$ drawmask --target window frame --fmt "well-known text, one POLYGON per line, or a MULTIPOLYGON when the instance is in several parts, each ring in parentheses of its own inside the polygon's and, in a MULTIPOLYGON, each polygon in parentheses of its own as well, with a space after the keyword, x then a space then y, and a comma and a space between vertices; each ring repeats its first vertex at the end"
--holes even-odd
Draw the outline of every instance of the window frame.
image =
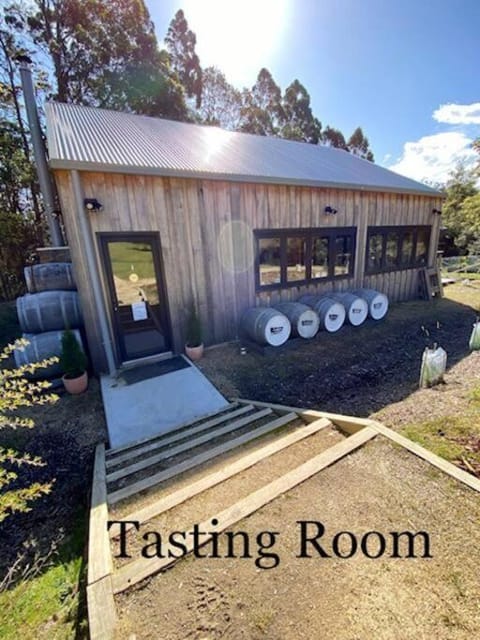
POLYGON ((417 269, 428 265, 428 253, 431 239, 432 225, 383 225, 381 226, 369 226, 367 230, 365 257, 365 275, 371 275, 411 269, 417 269), (373 268, 369 266, 369 249, 371 236, 380 235, 382 238, 382 252, 381 263, 379 267, 373 268), (388 235, 393 232, 398 234, 397 243, 397 253, 396 264, 392 265, 387 265, 387 241, 388 235), (419 232, 426 232, 427 236, 427 260, 425 265, 419 265, 417 258, 417 241, 419 232), (412 249, 410 253, 410 257, 407 263, 403 263, 403 245, 406 235, 412 233, 412 249))
POLYGON ((255 290, 259 292, 303 286, 307 284, 318 284, 329 281, 352 278, 354 276, 357 236, 357 227, 326 227, 304 228, 254 229, 255 247, 255 290), (260 284, 260 240, 265 238, 280 238, 280 282, 271 284, 260 284), (304 238, 306 243, 305 252, 305 279, 291 281, 287 280, 287 238, 304 238), (312 278, 313 239, 321 237, 328 237, 328 277, 312 278), (335 252, 336 238, 345 235, 351 237, 352 249, 352 256, 349 267, 349 272, 345 274, 334 275, 336 251, 335 252))

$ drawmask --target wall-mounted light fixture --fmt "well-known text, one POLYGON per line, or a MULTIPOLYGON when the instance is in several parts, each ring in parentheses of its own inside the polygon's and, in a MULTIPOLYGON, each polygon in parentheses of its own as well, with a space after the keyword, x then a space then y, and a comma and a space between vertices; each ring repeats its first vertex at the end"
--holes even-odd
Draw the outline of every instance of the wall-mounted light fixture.
POLYGON ((338 211, 330 206, 326 206, 324 210, 325 215, 326 214, 335 215, 337 212, 338 211))
POLYGON ((434 208, 432 210, 432 214, 442 215, 442 211, 438 209, 434 208))
POLYGON ((85 198, 84 200, 84 204, 85 208, 89 211, 100 211, 103 209, 103 205, 95 198, 85 198))

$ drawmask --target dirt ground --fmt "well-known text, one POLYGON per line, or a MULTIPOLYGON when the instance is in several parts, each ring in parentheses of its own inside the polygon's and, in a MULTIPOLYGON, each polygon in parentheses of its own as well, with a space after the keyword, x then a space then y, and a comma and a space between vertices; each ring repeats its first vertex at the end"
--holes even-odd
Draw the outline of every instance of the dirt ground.
MULTIPOLYGON (((256 569, 253 560, 188 559, 116 599, 122 617, 118 638, 148 638, 200 640, 258 638, 280 639, 307 638, 362 640, 367 638, 444 640, 480 637, 480 584, 478 580, 480 515, 479 497, 406 452, 377 439, 237 525, 253 534, 266 529, 281 531, 277 547, 282 562, 273 570, 256 569), (431 534, 433 559, 313 559, 295 559, 298 536, 296 519, 320 520, 332 534, 345 529, 362 535, 365 531, 426 530, 431 534)), ((373 415, 393 428, 455 409, 461 412, 480 377, 480 354, 468 352, 468 336, 476 314, 473 308, 451 298, 430 303, 416 302, 394 305, 385 320, 355 328, 346 326, 337 334, 319 334, 317 338, 264 356, 252 351, 242 357, 236 344, 208 350, 199 366, 226 397, 243 397, 361 416, 373 415), (447 384, 425 390, 417 390, 422 349, 435 341, 448 351, 447 384)), ((2 523, 1 575, 12 563, 25 540, 36 538, 38 554, 46 554, 52 541, 80 512, 86 515, 95 443, 107 439, 98 383, 92 379, 87 395, 76 397, 62 395, 59 405, 35 409, 36 428, 20 439, 19 448, 43 457, 48 466, 31 470, 31 480, 46 481, 56 478, 52 493, 36 503, 31 513, 16 515, 2 523)), ((209 507, 207 497, 204 508, 216 513, 218 502, 209 507)), ((172 523, 166 519, 157 525, 169 527, 172 523)))
MULTIPOLYGON (((314 340, 297 342, 276 349, 270 348, 266 356, 251 350, 243 357, 237 344, 209 349, 198 365, 224 395, 310 408, 365 417, 379 411, 387 405, 401 401, 413 393, 418 387, 422 352, 426 346, 431 346, 436 342, 448 352, 448 369, 469 355, 468 340, 476 314, 472 307, 445 298, 429 303, 419 301, 393 305, 385 319, 379 322, 368 319, 360 328, 346 325, 336 333, 319 332, 314 340)), ((467 372, 476 372, 473 363, 467 372)))
MULTIPOLYGON (((459 640, 480 637, 480 583, 478 577, 480 534, 480 496, 412 455, 380 437, 271 503, 230 529, 247 532, 253 542, 261 531, 279 531, 275 549, 281 561, 277 568, 266 570, 255 567, 255 549, 252 558, 185 558, 165 572, 147 580, 116 598, 120 619, 116 638, 178 640, 240 640, 318 638, 325 640, 432 640, 459 640), (356 553, 352 558, 299 558, 299 520, 319 521, 325 525, 327 541, 338 532, 351 531, 359 541, 367 531, 381 532, 387 542, 387 554, 375 560, 356 553), (428 532, 432 558, 390 558, 388 552, 389 532, 428 532)), ((393 306, 386 320, 357 328, 345 327, 336 335, 320 334, 316 340, 265 355, 253 351, 242 357, 236 344, 208 350, 199 366, 225 395, 307 407, 360 416, 373 415, 395 429, 414 421, 463 411, 480 379, 480 353, 469 353, 468 338, 476 313, 471 307, 446 299, 429 304, 419 302, 393 306), (430 389, 417 389, 422 349, 436 341, 447 350, 449 367, 444 384, 430 389)), ((164 535, 205 519, 268 481, 292 468, 293 456, 275 461, 275 455, 252 479, 247 472, 219 490, 208 491, 199 502, 187 504, 174 514, 168 513, 145 526, 164 535)), ((309 446, 308 441, 298 447, 298 463, 316 452, 321 441, 309 446)), ((133 555, 139 552, 138 539, 131 546, 133 555)))
POLYGON ((252 558, 188 558, 116 599, 121 618, 116 638, 178 640, 260 640, 290 640, 320 638, 324 640, 410 640, 425 639, 452 640, 469 639, 480 636, 480 586, 478 577, 480 502, 478 495, 447 477, 414 456, 393 446, 381 438, 377 439, 274 501, 231 529, 248 532, 252 543, 252 558), (423 558, 423 548, 418 546, 418 558, 392 558, 387 555, 373 560, 357 554, 348 559, 318 557, 314 550, 311 558, 297 558, 300 544, 298 520, 320 521, 326 529, 324 550, 331 551, 331 539, 337 532, 350 531, 359 539, 368 531, 379 531, 389 540, 389 532, 426 531, 430 537, 432 558, 423 558), (256 537, 262 531, 279 531, 275 549, 281 563, 275 568, 266 570, 255 567, 256 537))

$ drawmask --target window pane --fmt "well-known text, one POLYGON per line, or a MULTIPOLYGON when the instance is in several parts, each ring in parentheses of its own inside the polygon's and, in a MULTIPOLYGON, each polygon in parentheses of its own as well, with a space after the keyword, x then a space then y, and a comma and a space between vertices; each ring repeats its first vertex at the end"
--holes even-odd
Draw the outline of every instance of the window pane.
POLYGON ((299 238, 292 237, 287 239, 287 280, 288 282, 305 280, 306 276, 306 264, 305 260, 306 246, 306 242, 305 238, 299 238))
POLYGON ((276 284, 280 283, 281 278, 280 255, 280 238, 262 238, 258 240, 259 252, 259 280, 261 286, 276 284))
POLYGON ((416 255, 416 264, 420 266, 426 266, 428 259, 428 249, 430 232, 426 230, 419 229, 417 232, 416 255))
POLYGON ((335 241, 335 251, 334 274, 335 276, 349 274, 351 269, 353 256, 352 253, 353 245, 352 236, 340 235, 342 236, 336 236, 335 241))
POLYGON ((368 271, 375 271, 381 269, 382 264, 383 252, 383 236, 380 234, 374 234, 369 237, 368 248, 368 271))
POLYGON ((404 234, 402 242, 401 257, 401 262, 403 266, 411 265, 413 260, 413 232, 409 231, 404 234))
POLYGON ((320 238, 314 238, 312 244, 312 278, 323 278, 328 277, 328 260, 329 240, 325 237, 320 238))
POLYGON ((398 265, 398 236, 397 232, 388 232, 386 240, 386 259, 385 261, 386 267, 393 267, 398 265))

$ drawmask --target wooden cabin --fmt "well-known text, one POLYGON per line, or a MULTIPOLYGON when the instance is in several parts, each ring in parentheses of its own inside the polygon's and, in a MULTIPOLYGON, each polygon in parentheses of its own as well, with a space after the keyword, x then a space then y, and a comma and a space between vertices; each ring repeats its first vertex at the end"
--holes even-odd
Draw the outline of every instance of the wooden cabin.
POLYGON ((305 293, 323 293, 364 287, 378 289, 395 302, 418 297, 419 270, 435 264, 440 224, 441 193, 339 149, 222 130, 210 127, 72 105, 53 103, 46 105, 49 158, 61 200, 62 211, 83 310, 91 358, 97 372, 184 350, 187 311, 195 303, 201 317, 207 346, 237 338, 240 317, 248 307, 295 300, 305 293))

